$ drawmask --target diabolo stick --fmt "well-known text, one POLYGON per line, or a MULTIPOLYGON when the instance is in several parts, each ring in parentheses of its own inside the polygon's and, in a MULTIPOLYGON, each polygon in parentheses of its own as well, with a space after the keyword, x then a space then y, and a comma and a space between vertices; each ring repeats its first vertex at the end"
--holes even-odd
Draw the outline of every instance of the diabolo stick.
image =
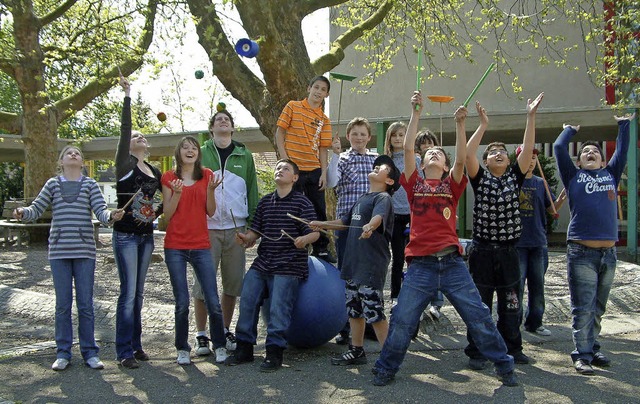
POLYGON ((463 105, 466 108, 473 97, 488 75, 493 69, 495 65, 495 63, 491 63, 489 67, 487 69, 466 100, 463 105))
MULTIPOLYGON (((422 55, 422 50, 420 47, 418 50, 418 62, 416 78, 416 91, 420 91, 420 81, 421 75, 422 55)), ((417 104, 415 107, 416 111, 417 111, 419 107, 417 104)))
POLYGON ((538 158, 536 158, 536 163, 538 168, 540 172, 541 177, 543 180, 543 182, 547 196, 550 200, 554 218, 558 218, 560 216, 559 215, 556 210, 555 206, 555 202, 552 197, 551 193, 543 171, 540 163, 538 158))

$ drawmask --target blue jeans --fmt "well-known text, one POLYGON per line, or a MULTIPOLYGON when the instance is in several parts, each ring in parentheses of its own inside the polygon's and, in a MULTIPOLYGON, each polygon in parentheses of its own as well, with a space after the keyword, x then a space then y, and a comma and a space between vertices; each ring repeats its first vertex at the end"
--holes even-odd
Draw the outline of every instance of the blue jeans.
POLYGON ((507 348, 493 321, 488 307, 484 304, 461 256, 455 252, 440 258, 430 256, 414 258, 409 265, 396 305, 391 316, 389 333, 374 367, 378 372, 387 375, 395 375, 402 363, 421 315, 428 303, 434 299, 438 290, 442 291, 462 318, 482 355, 492 361, 499 376, 514 370, 513 357, 507 354, 507 348))
POLYGON ((601 319, 606 309, 609 294, 615 273, 617 256, 615 247, 607 248, 590 248, 570 241, 567 245, 567 263, 568 279, 571 302, 573 340, 575 348, 571 355, 573 361, 581 359, 591 362, 593 355, 600 350, 600 345, 597 339, 601 330, 601 319))
POLYGON ((202 288, 209 318, 210 333, 214 349, 225 346, 226 342, 221 308, 217 290, 216 272, 210 250, 206 249, 185 250, 169 249, 165 248, 165 259, 169 274, 175 300, 175 346, 177 350, 191 351, 191 347, 188 342, 189 322, 189 308, 190 304, 189 289, 186 273, 186 264, 190 263, 202 288))
POLYGON ((140 235, 113 231, 112 244, 120 281, 120 293, 118 298, 116 316, 116 354, 118 360, 133 357, 134 352, 142 349, 141 340, 142 328, 141 313, 143 302, 144 287, 146 276, 154 246, 153 234, 140 235))
POLYGON ((267 335, 265 346, 273 345, 283 348, 287 347, 286 333, 290 324, 294 305, 297 299, 300 279, 292 276, 266 274, 251 268, 246 274, 243 283, 243 287, 240 302, 240 308, 236 328, 236 336, 237 340, 255 345, 257 338, 257 327, 260 309, 264 300, 268 298, 269 306, 269 317, 267 325, 267 335))
POLYGON ((544 287, 544 277, 546 273, 548 265, 548 250, 546 246, 541 246, 537 247, 517 247, 519 258, 521 277, 521 295, 524 296, 525 281, 526 281, 528 293, 528 304, 526 318, 524 324, 525 329, 533 332, 541 326, 545 308, 544 287))
POLYGON ((55 336, 57 348, 57 358, 70 360, 72 355, 71 351, 73 339, 72 318, 73 284, 75 284, 76 302, 78 314, 78 334, 81 354, 85 361, 98 355, 99 349, 94 338, 94 318, 93 295, 95 264, 95 259, 81 258, 77 259, 50 259, 51 272, 56 296, 55 317, 55 336))

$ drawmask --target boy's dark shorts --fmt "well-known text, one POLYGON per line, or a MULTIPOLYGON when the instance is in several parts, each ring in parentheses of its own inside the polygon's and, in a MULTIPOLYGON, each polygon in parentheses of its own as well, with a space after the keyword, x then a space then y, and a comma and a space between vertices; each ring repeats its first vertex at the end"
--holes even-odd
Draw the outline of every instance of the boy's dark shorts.
POLYGON ((378 322, 386 319, 384 312, 383 292, 366 285, 359 285, 351 280, 346 280, 346 304, 349 318, 364 318, 366 323, 370 324, 378 322))

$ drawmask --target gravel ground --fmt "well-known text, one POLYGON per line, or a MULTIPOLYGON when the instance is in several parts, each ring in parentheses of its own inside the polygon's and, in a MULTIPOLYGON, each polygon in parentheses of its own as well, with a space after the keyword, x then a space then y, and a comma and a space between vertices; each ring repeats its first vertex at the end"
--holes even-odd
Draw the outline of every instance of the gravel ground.
MULTIPOLYGON (((0 283, 10 287, 48 294, 53 294, 52 282, 45 244, 37 244, 26 248, 7 247, 0 249, 0 283)), ((119 281, 116 267, 113 258, 110 233, 102 233, 99 240, 94 293, 95 300, 116 302, 119 292, 119 281)), ((156 247, 153 261, 147 274, 145 290, 145 304, 174 305, 168 272, 162 258, 163 235, 159 233, 156 237, 156 247)), ((552 299, 567 299, 568 295, 564 253, 559 248, 550 254, 549 267, 546 277, 545 293, 548 301, 552 299)), ((617 288, 635 284, 640 280, 640 273, 637 265, 619 261, 617 272, 613 287, 617 288)), ((566 323, 568 319, 565 312, 554 316, 548 311, 544 323, 566 323)), ((620 313, 623 306, 609 305, 607 314, 620 313)), ((252 262, 256 253, 256 247, 247 250, 248 263, 252 262)), ((389 289, 389 275, 385 293, 388 299, 389 289)), ((446 303, 444 313, 447 314, 447 310, 454 310, 446 303)), ((193 271, 187 271, 190 280, 193 275, 193 271)), ((454 326, 458 326, 453 318, 454 326)))

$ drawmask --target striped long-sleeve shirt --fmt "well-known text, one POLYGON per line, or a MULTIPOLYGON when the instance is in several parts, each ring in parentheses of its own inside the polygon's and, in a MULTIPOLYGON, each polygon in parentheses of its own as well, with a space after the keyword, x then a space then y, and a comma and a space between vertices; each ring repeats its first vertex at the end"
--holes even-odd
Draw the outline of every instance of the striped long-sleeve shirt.
POLYGON ((307 249, 297 249, 292 240, 281 233, 281 229, 294 238, 305 235, 312 232, 309 226, 288 216, 287 213, 308 221, 316 220, 316 215, 312 204, 308 198, 298 191, 292 191, 281 199, 276 192, 266 195, 259 201, 254 218, 250 228, 262 235, 258 249, 258 254, 252 265, 255 270, 272 275, 288 275, 306 279, 308 275, 308 258, 307 249))
POLYGON ((98 220, 105 224, 109 224, 110 214, 103 196, 95 180, 84 176, 78 181, 66 181, 59 177, 49 179, 31 205, 23 210, 23 221, 36 221, 48 207, 52 206, 52 220, 49 238, 49 259, 70 259, 83 258, 96 259, 96 247, 93 234, 92 211, 98 220))

